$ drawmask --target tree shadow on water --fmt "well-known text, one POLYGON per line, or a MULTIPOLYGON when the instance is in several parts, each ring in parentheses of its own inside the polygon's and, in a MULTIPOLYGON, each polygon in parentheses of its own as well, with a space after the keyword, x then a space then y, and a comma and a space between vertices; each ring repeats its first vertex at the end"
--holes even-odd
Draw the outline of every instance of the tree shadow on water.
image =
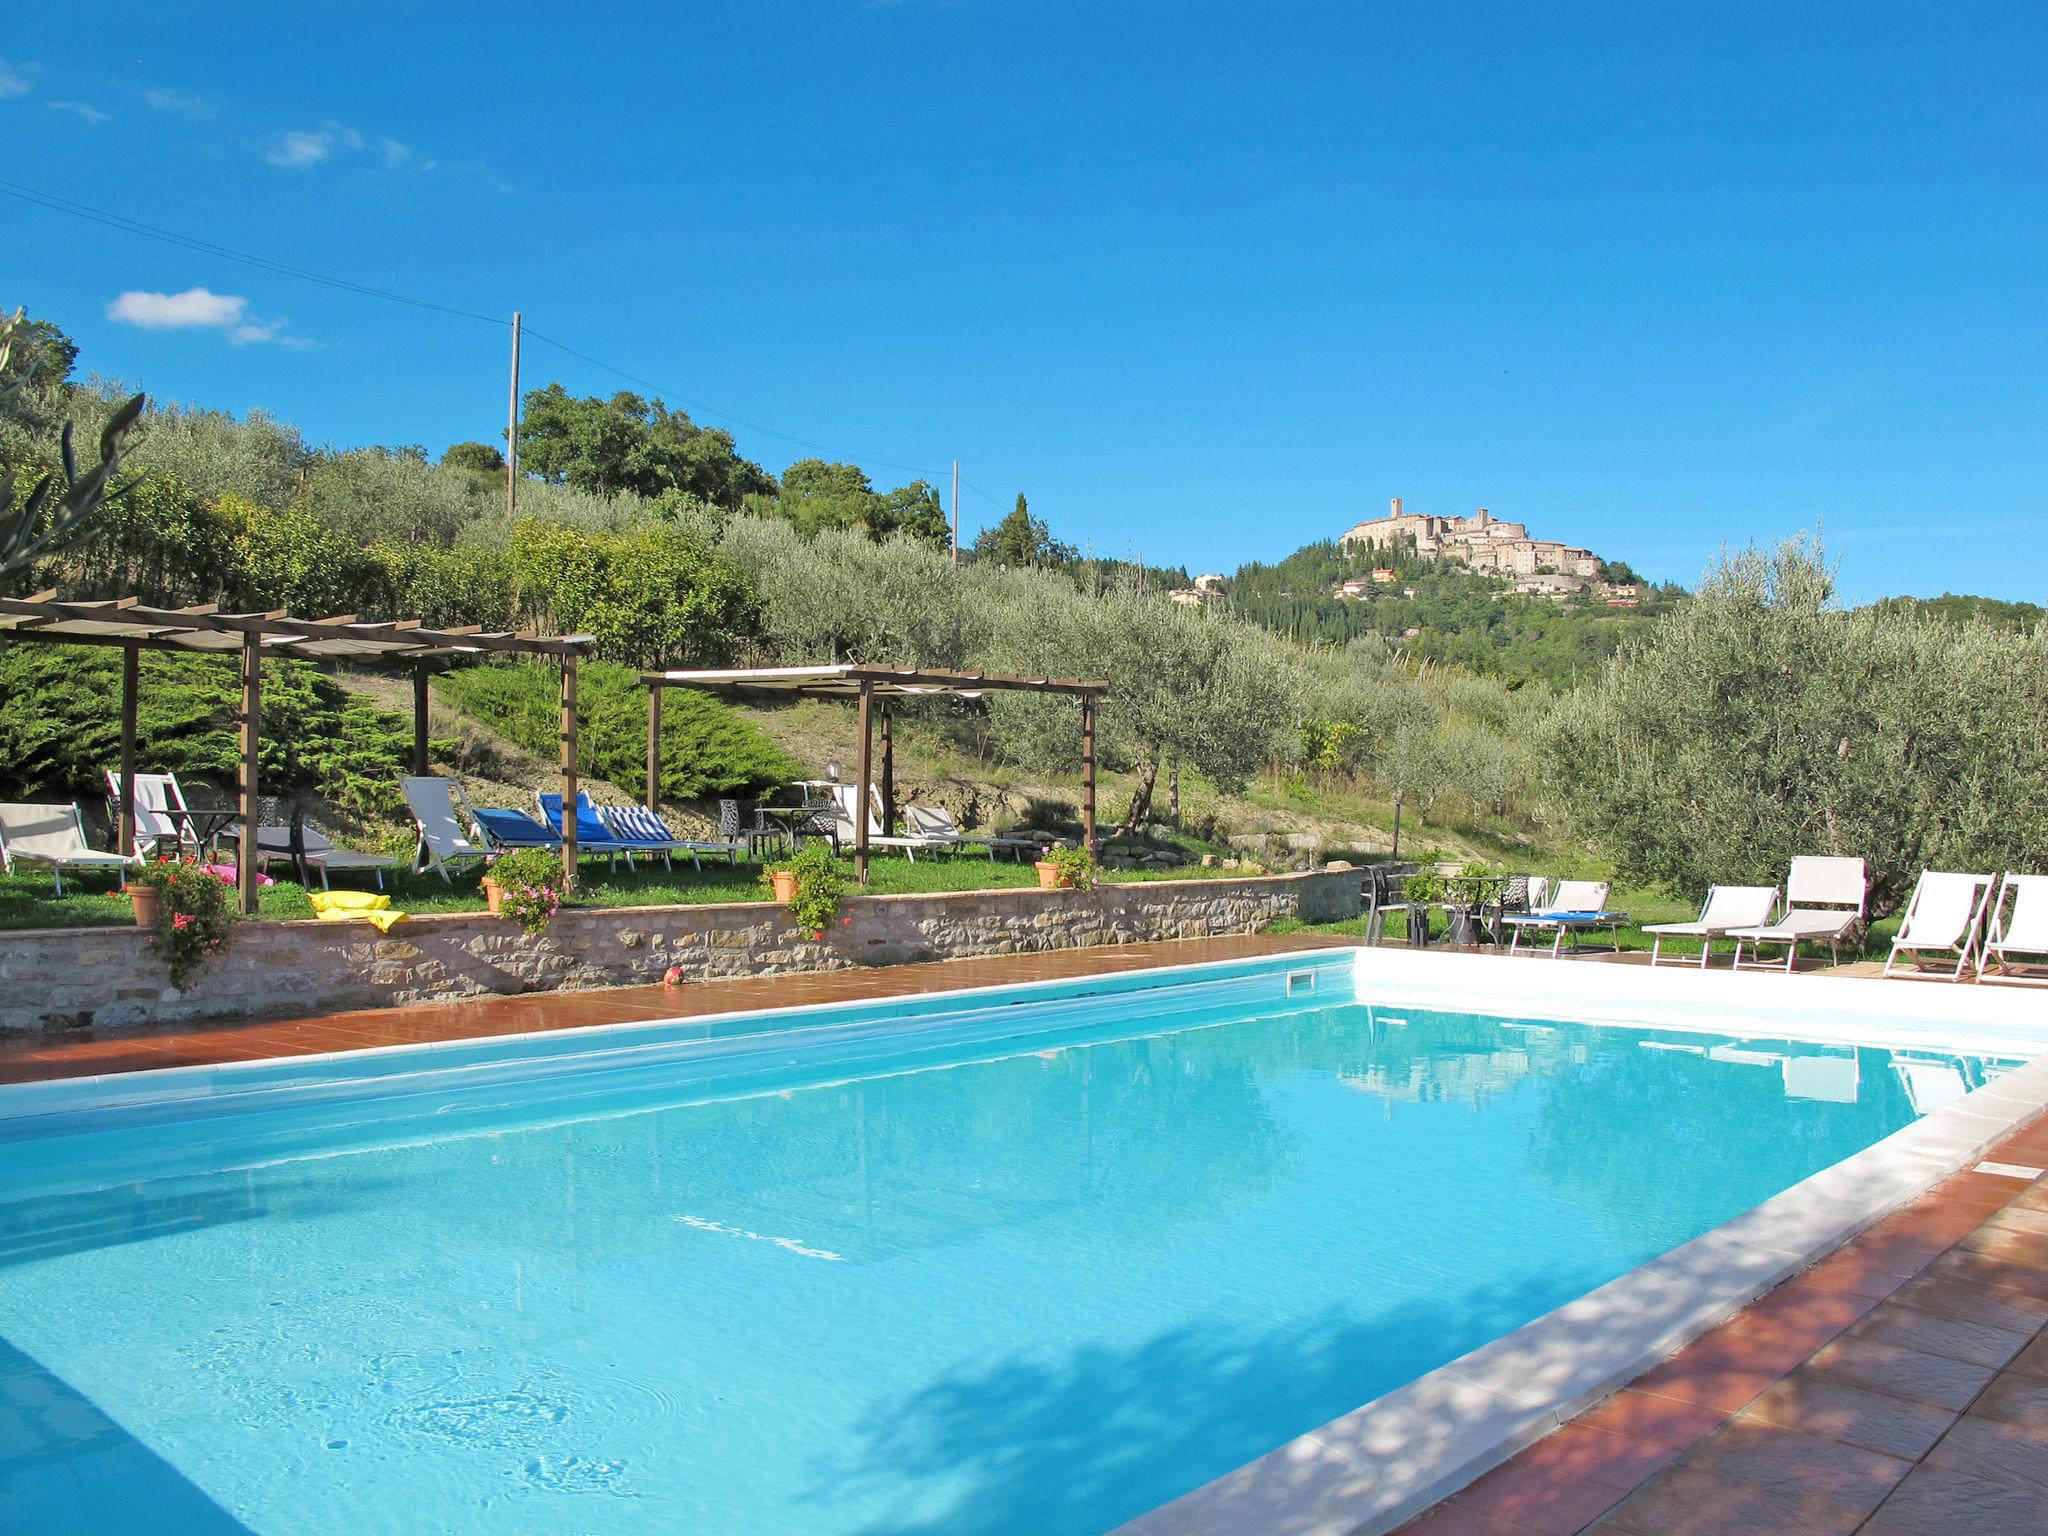
POLYGON ((155 1536, 251 1536, 250 1530, 89 1400, 32 1357, 0 1339, 0 1530, 45 1535, 149 1530, 155 1536))
POLYGON ((859 1527, 868 1536, 1093 1536, 1200 1485, 1524 1323, 1561 1300, 1557 1288, 1482 1288, 1365 1316, 1333 1310, 1299 1326, 1262 1331, 1233 1323, 1189 1326, 1160 1334, 1130 1349, 1085 1346, 1059 1362, 1015 1357, 947 1377, 875 1413, 847 1464, 832 1468, 808 1496, 825 1507, 849 1497, 899 1506, 859 1527))

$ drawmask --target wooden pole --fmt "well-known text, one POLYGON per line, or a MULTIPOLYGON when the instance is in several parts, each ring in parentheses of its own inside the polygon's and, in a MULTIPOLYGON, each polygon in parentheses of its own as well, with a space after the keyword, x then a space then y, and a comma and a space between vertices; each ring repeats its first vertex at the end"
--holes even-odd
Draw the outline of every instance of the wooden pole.
POLYGON ((1091 854, 1098 852, 1096 818, 1096 702, 1094 694, 1083 694, 1081 700, 1084 844, 1091 854))
POLYGON ((242 638, 242 697, 239 788, 240 845, 237 872, 241 910, 248 915, 257 911, 257 847, 261 697, 261 636, 251 631, 242 638))
POLYGON ((506 464, 506 503, 508 516, 516 515, 516 489, 518 473, 518 436, 520 405, 521 314, 515 310, 512 320, 511 337, 511 359, 506 464))
POLYGON ((135 853, 135 779, 140 650, 131 644, 123 650, 120 737, 120 789, 116 851, 125 856, 135 853))
POLYGON ((897 809, 895 795, 893 748, 893 711, 886 701, 880 705, 880 743, 881 747, 880 790, 882 805, 882 829, 885 836, 896 836, 897 809))
POLYGON ((429 704, 429 691, 428 674, 424 667, 415 667, 413 671, 413 758, 412 771, 417 776, 426 776, 430 771, 429 704))
POLYGON ((579 746, 577 715, 577 657, 572 653, 564 656, 562 670, 560 731, 562 794, 561 838, 565 893, 573 893, 577 883, 577 829, 576 804, 578 796, 579 746))
POLYGON ((660 736, 663 690, 659 687, 650 687, 647 708, 646 771, 645 801, 647 808, 658 813, 660 792, 660 736))
POLYGON ((859 684, 858 705, 859 741, 857 763, 857 795, 854 815, 855 868, 857 881, 864 885, 868 882, 870 801, 873 778, 873 684, 864 680, 859 684))
POLYGON ((957 567, 960 562, 959 481, 959 462, 956 458, 952 463, 952 563, 957 567))

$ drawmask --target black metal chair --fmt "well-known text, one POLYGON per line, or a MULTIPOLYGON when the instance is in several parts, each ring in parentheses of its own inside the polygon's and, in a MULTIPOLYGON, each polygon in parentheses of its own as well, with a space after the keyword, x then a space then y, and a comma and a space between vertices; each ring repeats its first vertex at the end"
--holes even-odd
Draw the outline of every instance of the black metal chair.
POLYGON ((1390 912, 1406 916, 1417 910, 1427 911, 1426 904, 1413 903, 1407 899, 1405 888, 1407 879, 1415 872, 1415 865, 1373 865, 1362 888, 1365 905, 1364 943, 1375 947, 1383 940, 1386 919, 1390 912))

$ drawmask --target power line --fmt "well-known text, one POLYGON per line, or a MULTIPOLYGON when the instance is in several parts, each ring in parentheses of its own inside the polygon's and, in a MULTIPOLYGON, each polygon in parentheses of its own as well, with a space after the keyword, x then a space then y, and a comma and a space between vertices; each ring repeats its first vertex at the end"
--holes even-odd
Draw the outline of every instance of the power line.
POLYGON ((502 319, 301 268, 172 231, 0 179, 0 193, 54 211, 183 248, 339 290, 499 326, 508 324, 502 319))
MULTIPOLYGON (((0 178, 0 193, 31 205, 188 250, 353 294, 505 328, 510 323, 500 318, 307 269, 167 229, 0 178)), ((527 326, 523 333, 604 372, 654 391, 698 412, 832 458, 902 471, 932 482, 941 472, 910 464, 836 449, 780 430, 683 395, 664 384, 620 368, 527 326)), ((999 511, 1002 503, 964 479, 960 482, 999 511)))

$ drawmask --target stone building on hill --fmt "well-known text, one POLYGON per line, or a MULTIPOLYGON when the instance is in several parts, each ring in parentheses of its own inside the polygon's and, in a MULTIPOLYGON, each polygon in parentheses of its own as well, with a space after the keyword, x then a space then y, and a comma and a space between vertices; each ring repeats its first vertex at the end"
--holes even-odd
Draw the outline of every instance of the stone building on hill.
POLYGON ((1345 550, 1395 548, 1411 542, 1416 552, 1459 562, 1477 570, 1494 572, 1512 579, 1554 575, 1588 583, 1598 577, 1602 562, 1588 550, 1530 536, 1525 524, 1495 520, 1484 507, 1468 518, 1404 513, 1401 497, 1395 497, 1387 516, 1358 523, 1340 537, 1345 550))

